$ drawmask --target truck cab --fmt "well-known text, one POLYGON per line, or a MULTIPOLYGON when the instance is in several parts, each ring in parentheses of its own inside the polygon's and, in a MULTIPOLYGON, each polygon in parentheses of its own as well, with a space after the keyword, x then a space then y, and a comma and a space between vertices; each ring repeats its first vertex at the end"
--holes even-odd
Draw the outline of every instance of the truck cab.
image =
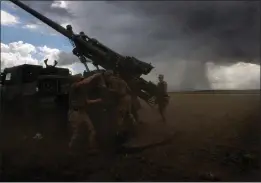
POLYGON ((8 100, 11 100, 17 97, 23 95, 31 95, 36 93, 37 83, 37 79, 40 72, 42 68, 42 66, 23 64, 25 65, 14 66, 16 67, 5 68, 2 74, 1 75, 1 82, 3 93, 3 97, 8 100))

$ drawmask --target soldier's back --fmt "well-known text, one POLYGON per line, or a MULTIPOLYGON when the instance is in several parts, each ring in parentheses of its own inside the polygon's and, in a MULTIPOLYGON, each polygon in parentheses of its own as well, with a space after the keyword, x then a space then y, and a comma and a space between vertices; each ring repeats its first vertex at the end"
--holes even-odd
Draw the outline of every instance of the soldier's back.
MULTIPOLYGON (((125 81, 122 79, 118 77, 114 76, 112 76, 110 80, 111 81, 110 84, 110 88, 114 89, 118 91, 121 91, 127 89, 127 85, 125 81)), ((126 92, 125 90, 124 92, 126 92)))

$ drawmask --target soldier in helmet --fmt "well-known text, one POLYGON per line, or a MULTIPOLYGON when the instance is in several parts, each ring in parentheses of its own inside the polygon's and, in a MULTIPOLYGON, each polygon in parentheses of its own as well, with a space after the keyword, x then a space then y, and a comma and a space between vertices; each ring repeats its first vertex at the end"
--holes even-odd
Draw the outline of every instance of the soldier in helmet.
POLYGON ((72 133, 73 133, 69 144, 69 148, 73 147, 80 134, 80 130, 84 125, 87 129, 88 137, 88 144, 91 152, 97 151, 96 133, 92 122, 88 114, 86 109, 91 105, 97 103, 102 102, 101 98, 93 100, 88 99, 88 97, 87 93, 92 87, 92 81, 101 76, 95 74, 91 76, 85 79, 84 80, 82 76, 74 76, 73 78, 73 82, 69 95, 69 121, 71 125, 72 129, 72 133))
POLYGON ((116 119, 118 127, 119 125, 119 129, 125 128, 124 127, 124 121, 125 117, 129 117, 130 120, 131 118, 132 123, 136 124, 136 121, 131 111, 131 105, 132 105, 130 92, 131 92, 126 82, 120 78, 113 75, 113 72, 109 70, 109 71, 104 72, 104 76, 105 82, 109 91, 116 93, 118 97, 118 100, 116 110, 116 114, 117 118, 116 119))
POLYGON ((158 93, 156 97, 156 104, 158 104, 158 106, 159 112, 164 122, 166 121, 165 114, 166 108, 168 104, 169 100, 169 97, 167 93, 167 84, 164 80, 164 77, 161 73, 158 78, 159 80, 158 85, 157 83, 158 93))

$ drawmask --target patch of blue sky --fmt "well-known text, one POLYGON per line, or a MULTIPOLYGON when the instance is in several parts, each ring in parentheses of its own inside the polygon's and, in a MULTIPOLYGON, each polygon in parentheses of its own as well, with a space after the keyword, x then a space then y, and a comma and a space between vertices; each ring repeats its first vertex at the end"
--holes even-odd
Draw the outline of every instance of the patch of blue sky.
POLYGON ((63 36, 58 34, 54 36, 50 31, 50 34, 44 30, 40 31, 42 30, 24 28, 25 25, 30 22, 30 21, 33 17, 32 16, 21 11, 22 10, 12 8, 10 5, 1 2, 1 10, 5 11, 19 18, 20 23, 16 25, 11 26, 7 26, 1 25, 1 43, 2 41, 5 45, 6 44, 13 42, 22 41, 25 43, 29 43, 37 47, 46 45, 47 47, 54 48, 68 52, 72 51, 72 47, 68 39, 63 36))
POLYGON ((6 44, 13 42, 22 41, 25 43, 29 43, 35 46, 43 46, 45 45, 51 48, 56 48, 65 51, 69 51, 73 48, 72 47, 68 39, 60 35, 49 35, 44 33, 40 33, 35 30, 30 30, 16 26, 2 26, 1 24, 1 42, 2 42, 6 44))

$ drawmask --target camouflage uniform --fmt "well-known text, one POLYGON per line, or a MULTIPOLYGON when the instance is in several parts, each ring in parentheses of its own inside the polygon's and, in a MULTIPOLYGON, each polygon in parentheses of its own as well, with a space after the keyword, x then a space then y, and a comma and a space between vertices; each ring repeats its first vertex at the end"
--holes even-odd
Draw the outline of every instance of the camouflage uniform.
POLYGON ((132 121, 134 123, 136 123, 136 121, 132 114, 131 109, 132 111, 132 98, 130 94, 130 90, 126 82, 120 78, 118 77, 113 76, 111 71, 107 71, 106 73, 105 71, 105 79, 107 83, 107 88, 108 86, 109 90, 114 92, 117 93, 117 94, 119 98, 116 109, 117 120, 116 118, 117 123, 118 124, 120 129, 124 128, 124 121, 125 117, 129 117, 132 121))
POLYGON ((166 121, 165 116, 165 114, 166 108, 169 102, 169 97, 167 93, 167 83, 163 80, 164 76, 163 75, 159 75, 159 82, 157 86, 158 90, 158 96, 157 94, 156 102, 158 105, 159 112, 162 117, 164 121, 166 121))
POLYGON ((88 139, 88 144, 91 150, 92 150, 96 149, 97 145, 96 140, 96 133, 92 122, 86 110, 87 110, 88 104, 88 99, 87 92, 90 82, 94 80, 99 75, 94 75, 80 81, 79 77, 76 78, 77 82, 72 85, 71 90, 69 96, 69 111, 68 115, 70 124, 71 124, 72 130, 72 136, 69 145, 70 149, 74 144, 75 142, 78 138, 80 134, 80 131, 83 126, 87 127, 88 139))

